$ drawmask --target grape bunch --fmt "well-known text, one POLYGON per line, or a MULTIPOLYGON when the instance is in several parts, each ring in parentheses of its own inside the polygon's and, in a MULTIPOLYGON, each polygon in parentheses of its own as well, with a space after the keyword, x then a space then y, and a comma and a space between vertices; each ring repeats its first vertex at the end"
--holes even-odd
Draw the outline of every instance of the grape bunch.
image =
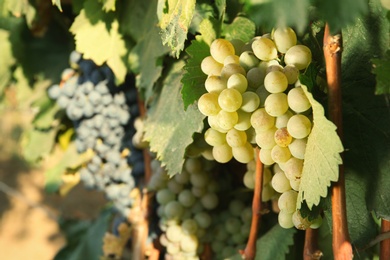
POLYGON ((93 151, 93 158, 79 169, 80 178, 88 188, 94 188, 105 191, 106 195, 114 204, 118 210, 126 216, 132 203, 132 199, 129 195, 132 190, 144 173, 144 165, 142 151, 136 148, 131 141, 136 132, 134 121, 139 115, 137 100, 137 94, 132 77, 128 76, 122 86, 115 86, 113 73, 107 65, 97 66, 93 61, 84 59, 80 53, 73 51, 70 56, 70 62, 71 68, 65 69, 62 74, 62 80, 60 84, 55 84, 48 89, 49 98, 55 99, 57 104, 66 111, 67 117, 72 121, 75 131, 75 142, 78 153, 83 153, 87 151, 93 151))
MULTIPOLYGON (((268 168, 273 165, 272 187, 281 194, 279 200, 279 223, 286 228, 296 227, 302 229, 309 227, 311 223, 301 217, 299 212, 295 211, 307 140, 312 128, 312 115, 311 104, 305 94, 298 79, 300 73, 308 67, 312 59, 311 50, 306 45, 297 44, 297 36, 292 28, 277 28, 270 34, 254 37, 248 44, 238 40, 215 39, 210 46, 210 55, 203 59, 200 69, 208 76, 205 82, 206 93, 201 96, 198 101, 198 110, 207 117, 209 127, 205 130, 204 139, 212 148, 212 155, 217 162, 224 163, 228 162, 234 157, 238 162, 247 163, 254 159, 253 146, 258 146, 260 150, 259 156, 262 163, 268 168)), ((252 180, 248 172, 244 181, 250 186, 252 180)))

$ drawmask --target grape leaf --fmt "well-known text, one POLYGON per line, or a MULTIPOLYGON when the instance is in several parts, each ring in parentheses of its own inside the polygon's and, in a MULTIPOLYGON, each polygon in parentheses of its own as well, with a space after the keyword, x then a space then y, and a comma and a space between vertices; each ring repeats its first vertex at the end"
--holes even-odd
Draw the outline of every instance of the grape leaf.
POLYGON ((162 30, 161 35, 162 41, 164 45, 168 45, 172 50, 175 56, 178 57, 180 53, 184 48, 184 43, 187 38, 188 29, 190 25, 194 13, 196 1, 194 0, 184 0, 168 1, 166 0, 164 6, 163 13, 160 20, 160 26, 162 30))
POLYGON ((1 3, 0 2, 1 13, 5 15, 9 12, 14 16, 19 18, 20 17, 24 16, 26 20, 27 26, 31 27, 36 17, 37 12, 35 8, 29 1, 21 0, 6 0, 1 3))
POLYGON ((25 159, 30 162, 36 162, 43 157, 50 153, 53 147, 55 141, 56 129, 52 128, 51 129, 45 130, 32 129, 23 133, 22 146, 22 153, 25 159))
POLYGON ((386 53, 385 57, 384 57, 380 59, 372 59, 373 65, 373 72, 376 76, 376 81, 377 81, 375 94, 376 93, 377 95, 382 94, 390 94, 390 72, 389 74, 390 68, 390 51, 389 49, 386 53))
POLYGON ((253 22, 247 18, 243 17, 236 17, 231 24, 227 25, 223 30, 225 37, 227 40, 238 39, 242 40, 244 42, 249 42, 255 35, 256 31, 256 27, 254 23, 255 22, 253 22))
POLYGON ((164 81, 162 91, 159 98, 149 112, 148 118, 145 124, 145 140, 149 141, 151 151, 156 152, 158 159, 162 161, 162 165, 166 166, 169 175, 172 176, 181 172, 184 161, 185 148, 193 141, 192 137, 195 132, 201 132, 203 128, 203 122, 204 116, 199 112, 195 106, 189 106, 185 112, 183 108, 183 102, 180 93, 181 86, 180 81, 182 74, 183 62, 177 62, 171 69, 167 77, 164 81))
POLYGON ((203 40, 209 45, 211 45, 212 41, 213 41, 218 37, 219 33, 219 27, 218 29, 219 22, 216 20, 212 18, 207 18, 209 19, 204 19, 199 25, 199 32, 201 35, 202 40, 203 40))
MULTIPOLYGON (((158 18, 156 14, 157 10, 157 0, 143 1, 145 0, 134 0, 132 1, 125 1, 119 10, 123 10, 120 15, 120 23, 121 31, 126 35, 128 35, 138 42, 141 39, 150 32, 150 28, 155 27, 158 22, 158 18)), ((161 37, 157 40, 161 41, 161 37)))
POLYGON ((118 22, 111 13, 105 13, 102 9, 101 5, 95 0, 87 0, 84 5, 84 8, 76 18, 70 29, 70 30, 75 36, 76 50, 84 54, 84 58, 93 60, 98 65, 102 65, 105 61, 110 67, 118 80, 118 84, 123 82, 127 72, 126 66, 124 62, 124 57, 127 53, 125 42, 119 32, 119 24, 118 22))
POLYGON ((286 255, 289 251, 289 246, 293 245, 294 241, 293 237, 296 232, 296 229, 285 229, 281 227, 278 224, 273 227, 257 241, 256 246, 257 249, 255 259, 263 259, 284 260, 286 255))
POLYGON ((38 101, 33 104, 33 107, 35 107, 39 110, 32 122, 34 127, 38 129, 47 129, 53 126, 53 122, 54 124, 56 116, 60 110, 59 106, 56 105, 55 101, 51 100, 48 96, 45 95, 38 101))
POLYGON ((339 164, 342 164, 342 160, 340 154, 344 150, 341 141, 336 132, 336 126, 324 116, 324 109, 321 104, 316 101, 305 85, 301 85, 304 92, 311 104, 313 112, 313 127, 308 139, 304 160, 303 171, 302 173, 297 202, 297 208, 300 208, 302 204, 305 200, 310 210, 313 205, 318 205, 320 201, 320 197, 326 197, 330 183, 338 180, 338 176, 339 164))
POLYGON ((181 92, 183 100, 185 110, 187 110, 188 106, 192 104, 199 99, 201 95, 207 92, 204 86, 204 83, 208 76, 202 72, 201 67, 201 63, 204 58, 210 55, 209 46, 203 41, 193 40, 190 45, 186 50, 190 57, 187 62, 184 68, 185 72, 182 78, 181 82, 183 85, 181 92))
POLYGON ((115 11, 116 9, 116 0, 99 0, 99 2, 103 4, 103 8, 102 9, 106 12, 115 11))
POLYGON ((5 30, 0 29, 0 49, 2 54, 2 58, 0 60, 0 98, 3 94, 5 88, 11 79, 12 75, 11 70, 11 65, 12 67, 15 63, 15 58, 13 57, 12 50, 12 46, 10 41, 9 40, 9 32, 5 30))
POLYGON ((61 13, 63 11, 62 8, 61 4, 61 0, 52 0, 52 5, 58 6, 57 7, 61 13))

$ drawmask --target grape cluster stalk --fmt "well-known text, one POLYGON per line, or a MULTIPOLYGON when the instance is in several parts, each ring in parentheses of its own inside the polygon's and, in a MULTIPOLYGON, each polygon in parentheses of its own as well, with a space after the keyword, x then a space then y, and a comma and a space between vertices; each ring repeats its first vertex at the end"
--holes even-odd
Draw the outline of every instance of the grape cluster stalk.
MULTIPOLYGON (((247 43, 237 40, 215 39, 210 46, 210 55, 203 59, 201 66, 202 71, 208 76, 205 82, 206 93, 201 96, 198 101, 198 107, 201 113, 207 116, 208 125, 203 138, 212 148, 212 156, 218 163, 226 163, 234 159, 242 163, 249 163, 255 158, 254 147, 260 147, 259 157, 265 168, 263 189, 273 189, 278 193, 272 197, 278 199, 277 207, 279 224, 285 228, 295 227, 299 229, 316 228, 321 224, 321 217, 311 220, 302 217, 296 206, 306 149, 307 140, 312 128, 312 112, 311 105, 299 81, 299 74, 307 68, 312 60, 312 55, 310 50, 307 46, 297 43, 297 36, 292 28, 277 28, 270 33, 255 37, 247 43)), ((250 176, 254 174, 247 173, 243 178, 248 187, 254 186, 250 176)), ((263 191, 263 197, 267 201, 267 191, 263 191)), ((273 196, 268 191, 268 198, 273 196)))
POLYGON ((78 172, 86 187, 104 191, 108 199, 113 202, 116 208, 123 216, 127 216, 134 200, 129 194, 141 179, 144 173, 144 164, 142 150, 138 149, 142 144, 139 140, 135 126, 140 127, 137 118, 139 114, 137 99, 137 93, 132 76, 128 76, 122 85, 116 86, 113 73, 107 65, 97 66, 93 61, 84 59, 80 53, 75 51, 70 54, 70 68, 63 70, 61 83, 52 85, 48 90, 49 97, 55 100, 59 107, 64 109, 68 118, 72 121, 75 131, 75 142, 77 150, 80 154, 91 151, 93 155, 91 160, 81 166, 78 172))

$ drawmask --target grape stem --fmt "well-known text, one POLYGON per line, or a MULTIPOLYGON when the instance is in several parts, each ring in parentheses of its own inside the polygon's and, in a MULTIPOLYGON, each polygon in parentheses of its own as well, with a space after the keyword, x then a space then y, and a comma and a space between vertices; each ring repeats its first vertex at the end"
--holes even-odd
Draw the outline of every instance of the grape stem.
MULTIPOLYGON (((382 240, 380 244, 380 260, 384 260, 389 258, 388 257, 390 256, 390 239, 388 236, 387 239, 382 240)), ((390 230, 390 221, 383 219, 381 221, 381 233, 384 234, 388 234, 390 230)))
MULTIPOLYGON (((329 25, 325 24, 324 40, 324 44, 323 48, 326 66, 326 71, 328 87, 328 109, 330 118, 337 127, 337 133, 342 140, 343 133, 342 129, 341 90, 341 65, 342 43, 342 37, 341 32, 331 36, 329 25)), ((332 217, 333 235, 332 242, 334 258, 337 260, 342 259, 352 259, 353 255, 348 230, 346 211, 345 182, 343 165, 339 165, 339 178, 337 182, 332 185, 331 190, 332 212, 332 217)))
POLYGON ((303 259, 306 260, 319 259, 323 256, 322 252, 318 249, 318 229, 314 229, 308 228, 305 232, 305 239, 303 255, 303 259))
POLYGON ((256 169, 254 193, 253 197, 252 206, 252 219, 249 237, 245 250, 240 252, 243 258, 247 260, 251 260, 255 259, 256 251, 256 243, 261 217, 262 190, 263 184, 263 172, 264 166, 260 160, 259 155, 260 150, 257 146, 256 151, 256 169))

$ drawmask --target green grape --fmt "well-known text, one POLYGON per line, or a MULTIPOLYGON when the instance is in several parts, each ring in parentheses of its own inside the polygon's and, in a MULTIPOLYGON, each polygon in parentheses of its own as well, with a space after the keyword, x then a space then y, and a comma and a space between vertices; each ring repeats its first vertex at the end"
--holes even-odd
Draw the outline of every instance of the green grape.
POLYGON ((204 135, 204 138, 207 144, 214 146, 220 145, 226 143, 226 133, 222 133, 212 128, 208 128, 210 129, 207 129, 204 135))
POLYGON ((223 110, 222 110, 218 113, 217 118, 219 127, 223 129, 223 130, 227 130, 227 131, 233 128, 238 121, 238 116, 237 112, 230 112, 223 110))
POLYGON ((239 162, 243 163, 247 163, 252 160, 253 160, 254 156, 254 150, 252 146, 249 142, 246 142, 243 146, 233 147, 232 148, 233 157, 239 162))
POLYGON ((276 66, 280 66, 279 62, 276 60, 271 60, 269 61, 262 61, 260 62, 258 67, 262 70, 263 70, 266 76, 267 73, 267 69, 271 66, 275 65, 276 66))
POLYGON ((241 93, 241 94, 245 92, 248 86, 248 82, 245 76, 239 73, 237 73, 230 76, 227 82, 227 88, 231 89, 229 88, 235 89, 241 93))
POLYGON ((167 238, 165 233, 162 233, 159 238, 159 241, 162 246, 167 247, 170 242, 167 238))
POLYGON ((263 84, 262 86, 261 86, 255 91, 256 93, 259 97, 261 102, 260 103, 260 107, 264 107, 265 102, 266 98, 272 93, 269 93, 265 88, 263 84))
POLYGON ((200 158, 188 158, 184 163, 184 169, 190 173, 198 173, 202 172, 203 168, 203 166, 201 160, 198 159, 200 158))
POLYGON ((286 65, 283 69, 283 71, 288 80, 288 84, 293 84, 297 82, 299 75, 299 70, 293 65, 286 65))
POLYGON ((284 59, 284 62, 288 65, 295 65, 298 70, 302 70, 307 68, 311 62, 312 58, 312 54, 310 50, 307 46, 301 45, 296 45, 292 47, 286 52, 284 59))
POLYGON ((257 58, 261 60, 266 61, 273 60, 277 58, 277 50, 274 42, 270 39, 262 37, 263 38, 256 39, 252 44, 252 49, 257 58))
POLYGON ((246 76, 246 72, 244 68, 243 69, 240 65, 233 63, 231 63, 224 66, 223 67, 220 73, 222 79, 223 79, 227 80, 230 76, 234 74, 239 73, 245 76, 246 76))
POLYGON ((204 194, 201 198, 201 202, 204 208, 210 210, 211 210, 217 207, 219 202, 218 197, 215 193, 211 192, 204 194))
POLYGON ((175 179, 171 179, 167 184, 167 186, 170 190, 176 194, 177 194, 181 191, 183 190, 183 184, 176 182, 175 179))
POLYGON ((281 227, 287 229, 294 227, 294 223, 292 221, 292 213, 287 213, 289 212, 283 211, 281 210, 278 215, 278 222, 281 227))
POLYGON ((284 167, 284 171, 286 175, 286 177, 290 180, 300 179, 302 174, 303 166, 303 160, 295 158, 296 157, 292 157, 285 163, 284 167))
POLYGON ((307 137, 310 134, 311 130, 311 122, 306 116, 301 114, 296 114, 298 115, 293 115, 289 120, 287 124, 287 129, 290 134, 293 138, 300 139, 307 137))
POLYGON ((280 171, 276 173, 275 174, 272 178, 272 181, 271 181, 273 189, 277 192, 280 193, 282 193, 292 189, 290 185, 290 182, 282 171, 280 171))
POLYGON ((195 173, 195 172, 190 175, 190 182, 193 186, 197 187, 202 188, 206 187, 209 181, 209 175, 205 172, 201 172, 195 173))
POLYGON ((298 210, 294 212, 292 216, 292 220, 294 224, 295 227, 300 230, 305 230, 310 227, 311 223, 310 222, 307 218, 303 218, 298 210))
POLYGON ((255 110, 251 116, 251 124, 253 128, 257 131, 263 131, 267 130, 271 128, 275 125, 275 117, 272 116, 268 114, 264 108, 260 108, 260 109, 255 110))
POLYGON ((272 149, 276 144, 275 139, 274 141, 274 136, 277 129, 273 127, 273 128, 263 131, 257 131, 256 134, 256 142, 259 147, 263 149, 272 149))
POLYGON ((179 202, 175 201, 171 201, 167 203, 164 208, 164 212, 165 216, 169 219, 173 219, 178 218, 178 219, 182 216, 184 212, 184 208, 183 207, 179 202))
POLYGON ((265 71, 257 67, 253 68, 251 68, 247 73, 246 78, 247 76, 248 86, 249 88, 253 90, 255 90, 259 88, 263 84, 265 76, 265 71))
POLYGON ((299 179, 293 179, 295 180, 290 180, 290 185, 293 190, 298 191, 299 191, 300 184, 301 180, 299 179))
POLYGON ((292 155, 293 156, 299 159, 304 159, 305 153, 306 152, 307 138, 302 138, 304 139, 294 139, 288 146, 290 151, 292 155))
POLYGON ((275 126, 278 128, 283 128, 287 127, 288 120, 293 116, 293 114, 292 112, 288 110, 287 112, 280 116, 276 117, 275 122, 275 126))
POLYGON ((219 132, 224 133, 228 133, 226 132, 230 129, 227 129, 227 130, 220 127, 219 124, 218 120, 218 116, 209 116, 207 117, 208 123, 212 129, 217 130, 219 132))
POLYGON ((178 201, 180 202, 182 206, 186 207, 190 207, 194 204, 196 199, 195 197, 190 190, 186 189, 182 191, 181 191, 178 196, 178 201))
MULTIPOLYGON (((245 223, 250 223, 252 219, 252 208, 250 207, 246 207, 244 208, 239 211, 240 213, 240 217, 242 221, 244 224, 245 226, 245 223)), ((250 230, 250 225, 248 225, 249 227, 250 230)), ((243 227, 244 229, 244 226, 243 227)))
POLYGON ((227 87, 226 81, 224 80, 219 76, 212 75, 207 78, 205 82, 205 87, 208 92, 215 92, 219 94, 222 90, 226 89, 227 87))
POLYGON ((281 147, 286 147, 291 144, 292 140, 292 137, 287 130, 287 129, 288 128, 284 127, 276 130, 274 136, 274 140, 277 145, 281 147))
POLYGON ((225 222, 225 227, 229 234, 234 234, 240 231, 241 225, 242 225, 240 220, 238 218, 234 217, 229 217, 225 222))
POLYGON ((243 51, 239 57, 239 64, 247 71, 253 68, 257 67, 260 61, 259 60, 252 51, 243 51))
POLYGON ((185 184, 189 182, 190 176, 188 172, 189 171, 184 170, 180 172, 174 176, 174 178, 176 182, 181 184, 185 184))
POLYGON ((224 60, 223 64, 225 65, 233 63, 235 64, 239 64, 239 56, 235 55, 231 55, 227 56, 224 60))
POLYGON ((226 163, 230 161, 233 157, 232 148, 227 144, 221 144, 223 145, 215 146, 212 149, 212 153, 215 160, 220 163, 226 163))
POLYGON ((244 131, 248 130, 251 126, 251 120, 250 122, 251 117, 251 113, 249 113, 245 112, 240 109, 238 111, 237 109, 238 121, 234 126, 234 128, 240 131, 244 131))
POLYGON ((234 39, 230 40, 230 41, 233 46, 235 50, 235 54, 239 56, 242 52, 241 49, 242 51, 242 49, 245 44, 246 43, 239 39, 234 39))
POLYGON ((201 63, 201 69, 203 73, 210 76, 213 75, 220 76, 223 68, 224 67, 222 63, 217 62, 212 56, 208 56, 204 58, 201 63))
POLYGON ((294 213, 295 209, 296 209, 296 205, 298 193, 297 192, 292 190, 289 190, 282 193, 278 200, 278 206, 280 210, 289 213, 294 213))
POLYGON ((245 132, 244 131, 240 131, 234 128, 230 130, 229 130, 226 135, 226 142, 230 145, 228 146, 234 147, 243 146, 247 141, 247 137, 245 132))
POLYGON ((254 189, 255 184, 254 173, 253 171, 246 171, 243 177, 243 182, 245 186, 246 187, 250 189, 254 189))
POLYGON ((243 111, 248 112, 250 112, 249 113, 254 111, 259 107, 260 103, 260 99, 258 95, 254 92, 250 91, 248 91, 242 94, 242 104, 240 109, 243 111))
POLYGON ((234 55, 235 54, 235 50, 233 45, 227 40, 223 39, 217 39, 213 41, 210 46, 210 51, 211 55, 217 62, 222 63, 223 63, 226 57, 230 55, 234 55))
POLYGON ((275 194, 275 192, 271 185, 272 184, 267 184, 263 186, 262 191, 262 201, 265 202, 270 201, 273 197, 275 194))
POLYGON ((156 199, 159 204, 161 205, 165 205, 169 202, 175 200, 175 193, 174 193, 168 189, 164 188, 166 189, 162 189, 158 191, 157 191, 156 195, 156 199))
POLYGON ((273 33, 273 39, 277 48, 277 50, 281 53, 285 53, 292 47, 297 44, 297 38, 295 33, 293 29, 292 29, 288 27, 286 28, 277 28, 273 33))
POLYGON ((287 95, 283 93, 271 93, 266 99, 264 105, 265 109, 269 115, 273 116, 274 117, 280 116, 284 114, 288 111, 288 108, 287 95))
POLYGON ((211 248, 213 252, 222 252, 223 248, 224 250, 225 244, 220 241, 216 240, 213 240, 211 243, 211 248))
POLYGON ((245 131, 247 135, 247 138, 248 142, 254 145, 256 144, 256 130, 252 127, 251 127, 245 131))
POLYGON ((215 193, 219 191, 220 191, 220 187, 219 183, 215 180, 210 180, 208 183, 207 187, 207 191, 209 192, 213 192, 215 193))
POLYGON ((234 112, 238 110, 241 106, 242 102, 242 97, 241 93, 237 90, 232 88, 229 88, 224 90, 219 94, 218 101, 219 106, 225 111, 230 112, 234 112))
POLYGON ((269 167, 264 167, 263 172, 263 185, 265 185, 269 183, 270 183, 270 182, 272 178, 272 173, 269 167))
POLYGON ((288 92, 288 103, 290 108, 297 113, 301 113, 309 109, 311 106, 310 102, 306 96, 302 88, 301 87, 297 87, 292 89, 288 92))
POLYGON ((190 235, 191 234, 196 234, 197 230, 198 230, 198 226, 197 222, 193 219, 185 219, 181 225, 183 233, 186 234, 190 235))
POLYGON ((182 239, 180 241, 180 248, 185 252, 195 252, 197 251, 198 243, 198 238, 194 235, 188 235, 184 234, 182 237, 182 239))
POLYGON ((319 215, 318 217, 311 221, 310 228, 313 229, 318 229, 322 224, 323 220, 321 216, 319 215))
POLYGON ((236 199, 232 199, 234 200, 231 200, 228 206, 229 212, 232 216, 239 217, 244 209, 245 207, 245 205, 242 200, 236 199))
POLYGON ((217 115, 221 108, 218 103, 218 94, 213 92, 209 93, 206 93, 201 96, 198 101, 198 108, 202 114, 203 114, 206 116, 212 116, 217 115))
POLYGON ((165 233, 167 238, 170 242, 179 242, 181 239, 183 235, 182 229, 181 226, 177 225, 169 225, 165 233))
POLYGON ((272 71, 267 74, 264 81, 264 86, 268 92, 273 93, 278 93, 283 92, 287 89, 288 85, 288 81, 286 76, 285 76, 283 72, 276 70, 277 71, 272 71))
POLYGON ((176 243, 169 243, 166 248, 167 250, 167 254, 171 255, 175 255, 179 253, 180 253, 180 248, 178 244, 176 243))
POLYGON ((260 161, 265 165, 271 165, 275 163, 272 158, 271 153, 271 149, 261 149, 259 153, 260 161))
POLYGON ((271 152, 271 156, 273 160, 277 163, 285 163, 289 158, 290 160, 291 154, 288 148, 287 147, 283 147, 276 145, 272 148, 271 152))
POLYGON ((207 229, 211 224, 212 223, 212 219, 210 215, 207 213, 203 211, 203 212, 196 213, 194 217, 194 220, 197 222, 198 226, 199 227, 203 229, 207 229))

